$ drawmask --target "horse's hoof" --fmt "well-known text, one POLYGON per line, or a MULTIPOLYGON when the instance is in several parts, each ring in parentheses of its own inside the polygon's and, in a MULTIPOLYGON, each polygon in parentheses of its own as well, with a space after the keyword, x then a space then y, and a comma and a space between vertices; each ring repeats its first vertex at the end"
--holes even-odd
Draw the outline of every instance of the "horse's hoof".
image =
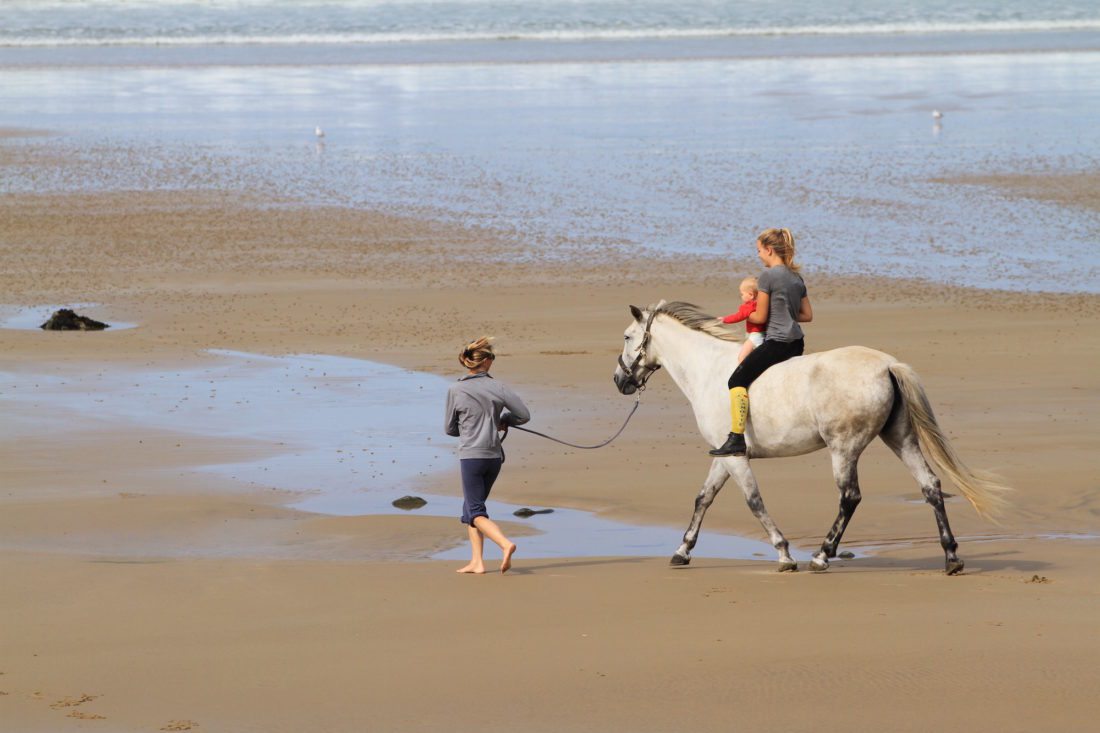
POLYGON ((945 573, 950 576, 960 574, 964 568, 964 563, 960 560, 947 560, 945 567, 945 573))
POLYGON ((798 567, 797 562, 791 561, 787 561, 785 562, 780 562, 778 572, 798 572, 798 567))
POLYGON ((675 567, 679 567, 686 566, 690 564, 691 558, 682 556, 678 554, 674 554, 670 560, 670 565, 675 567))
POLYGON ((811 571, 816 572, 826 572, 829 568, 829 564, 827 560, 815 557, 811 559, 809 566, 811 571))

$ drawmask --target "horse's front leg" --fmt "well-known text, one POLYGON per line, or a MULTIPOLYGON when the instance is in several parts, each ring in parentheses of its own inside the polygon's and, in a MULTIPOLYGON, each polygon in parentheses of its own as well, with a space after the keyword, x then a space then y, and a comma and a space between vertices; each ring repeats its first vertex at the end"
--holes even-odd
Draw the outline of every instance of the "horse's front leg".
POLYGON ((740 486, 743 492, 750 510, 759 521, 769 536, 771 542, 778 552, 779 572, 788 572, 797 571, 798 567, 796 562, 789 553, 788 542, 768 514, 759 492, 758 486, 747 459, 742 457, 732 457, 721 459, 726 462, 726 468, 740 486))
POLYGON ((695 509, 690 523, 684 535, 682 543, 670 560, 670 564, 674 566, 681 566, 688 565, 691 559, 690 554, 697 541, 704 515, 730 475, 724 464, 723 459, 717 459, 712 462, 711 469, 695 502, 695 509))

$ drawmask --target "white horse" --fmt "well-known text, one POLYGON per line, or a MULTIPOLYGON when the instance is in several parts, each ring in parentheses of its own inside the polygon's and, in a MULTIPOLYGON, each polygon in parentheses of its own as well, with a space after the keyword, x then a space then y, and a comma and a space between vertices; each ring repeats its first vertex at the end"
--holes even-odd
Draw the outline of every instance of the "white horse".
MULTIPOLYGON (((828 448, 840 497, 839 515, 809 564, 812 570, 825 571, 861 498, 856 469, 859 456, 876 436, 881 437, 909 469, 935 513, 948 576, 961 572, 965 564, 956 555, 957 544, 948 523, 940 482, 926 459, 927 455, 958 487, 982 517, 996 514, 1003 507, 1006 490, 991 475, 970 470, 960 460, 937 423, 915 370, 884 353, 856 345, 794 358, 771 367, 750 386, 750 416, 746 427, 747 457, 716 457, 695 503, 694 513, 681 544, 671 559, 671 565, 688 565, 706 510, 731 474, 742 489, 750 509, 763 526, 779 554, 780 572, 798 570, 788 551, 788 543, 766 511, 748 459, 793 456, 828 448)), ((624 333, 625 343, 613 378, 621 394, 631 394, 643 388, 651 375, 664 366, 692 405, 700 433, 711 446, 722 445, 730 426, 727 380, 736 363, 740 339, 728 328, 689 303, 663 301, 644 310, 630 305, 633 321, 624 333)))

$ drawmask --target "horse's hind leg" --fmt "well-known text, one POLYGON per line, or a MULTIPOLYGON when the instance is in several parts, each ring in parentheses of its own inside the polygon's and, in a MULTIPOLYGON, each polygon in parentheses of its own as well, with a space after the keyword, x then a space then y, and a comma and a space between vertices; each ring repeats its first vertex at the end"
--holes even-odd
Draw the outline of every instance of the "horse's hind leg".
POLYGON ((945 572, 949 575, 959 574, 964 569, 964 563, 956 554, 957 544, 950 527, 946 512, 940 481, 932 470, 920 449, 917 438, 907 420, 899 419, 892 421, 881 434, 882 439, 894 451, 909 470, 920 486, 925 500, 933 509, 939 532, 941 544, 945 554, 945 572))
POLYGON ((861 494, 858 483, 857 466, 859 451, 833 449, 832 455, 833 471, 840 495, 838 516, 819 550, 812 558, 810 564, 811 570, 823 571, 828 569, 828 560, 836 556, 838 546, 849 522, 861 500, 861 494))
POLYGON ((769 536, 771 542, 779 554, 779 572, 797 571, 797 564, 789 553, 788 542, 772 520, 767 512, 759 491, 758 486, 747 459, 734 457, 723 459, 730 472, 741 487, 751 512, 760 522, 769 536))
POLYGON ((700 492, 695 501, 695 506, 692 518, 683 538, 682 543, 670 560, 670 564, 674 566, 683 566, 690 563, 690 553, 696 544, 703 519, 706 512, 730 475, 721 460, 715 460, 700 492))

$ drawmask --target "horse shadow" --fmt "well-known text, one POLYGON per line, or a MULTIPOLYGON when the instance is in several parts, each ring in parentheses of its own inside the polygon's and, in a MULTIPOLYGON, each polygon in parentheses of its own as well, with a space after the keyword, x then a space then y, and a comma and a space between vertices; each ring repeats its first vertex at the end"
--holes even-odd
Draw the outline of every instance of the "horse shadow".
MULTIPOLYGON (((828 571, 819 574, 825 575, 839 573, 864 572, 944 572, 943 556, 937 553, 926 557, 909 557, 903 558, 880 556, 873 556, 832 560, 828 571)), ((983 552, 969 552, 963 556, 966 566, 961 575, 975 575, 991 572, 1017 572, 1035 574, 1050 570, 1055 567, 1054 563, 1036 559, 1020 550, 1005 549, 983 552)), ((673 568, 676 572, 704 572, 738 570, 774 571, 775 560, 727 560, 700 558, 704 562, 673 568)), ((808 562, 802 561, 799 565, 799 573, 811 573, 808 562)))
MULTIPOLYGON (((975 552, 971 549, 964 557, 966 568, 961 575, 975 575, 991 572, 1016 572, 1036 574, 1053 569, 1055 564, 1028 555, 1022 550, 1006 548, 975 552)), ((821 574, 860 572, 943 572, 944 567, 943 557, 937 552, 925 557, 909 557, 869 556, 850 559, 833 559, 829 571, 821 574)), ((543 563, 537 560, 530 560, 522 566, 512 568, 508 574, 521 575, 536 575, 550 571, 604 566, 650 564, 656 565, 668 561, 664 556, 632 556, 628 557, 615 557, 556 559, 543 563)), ((668 567, 675 572, 708 572, 738 570, 774 571, 775 561, 760 559, 709 558, 701 557, 688 566, 668 567)), ((802 561, 799 565, 799 571, 809 573, 808 562, 802 561)))

